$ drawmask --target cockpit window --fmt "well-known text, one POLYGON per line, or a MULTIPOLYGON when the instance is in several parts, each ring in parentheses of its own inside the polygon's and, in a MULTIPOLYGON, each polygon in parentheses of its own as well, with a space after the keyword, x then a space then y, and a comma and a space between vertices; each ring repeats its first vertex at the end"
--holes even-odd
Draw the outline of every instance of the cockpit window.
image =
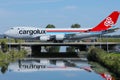
POLYGON ((14 28, 9 28, 12 29, 14 28))

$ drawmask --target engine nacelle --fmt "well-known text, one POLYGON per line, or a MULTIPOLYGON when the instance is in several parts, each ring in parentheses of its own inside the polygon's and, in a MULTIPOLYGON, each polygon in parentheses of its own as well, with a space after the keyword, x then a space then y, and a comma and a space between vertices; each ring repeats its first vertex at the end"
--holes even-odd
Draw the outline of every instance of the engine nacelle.
POLYGON ((62 40, 66 37, 65 36, 60 34, 61 35, 56 35, 55 38, 57 40, 62 40))
POLYGON ((40 41, 46 41, 50 40, 50 36, 41 36, 40 39, 40 41))

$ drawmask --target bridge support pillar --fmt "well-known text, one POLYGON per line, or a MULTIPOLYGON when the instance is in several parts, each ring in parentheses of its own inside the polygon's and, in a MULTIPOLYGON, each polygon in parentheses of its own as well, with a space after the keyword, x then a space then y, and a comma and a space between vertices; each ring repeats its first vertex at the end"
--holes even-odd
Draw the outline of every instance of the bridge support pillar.
POLYGON ((16 50, 20 51, 22 48, 22 46, 20 45, 7 45, 9 50, 10 51, 14 49, 15 50, 16 50))
POLYGON ((32 54, 33 56, 37 55, 41 53, 41 46, 35 45, 36 46, 31 46, 32 54))
POLYGON ((80 52, 81 51, 86 51, 87 46, 85 45, 81 45, 83 46, 77 46, 80 52))
POLYGON ((103 49, 108 52, 112 50, 113 50, 116 45, 106 45, 102 46, 102 48, 103 49))

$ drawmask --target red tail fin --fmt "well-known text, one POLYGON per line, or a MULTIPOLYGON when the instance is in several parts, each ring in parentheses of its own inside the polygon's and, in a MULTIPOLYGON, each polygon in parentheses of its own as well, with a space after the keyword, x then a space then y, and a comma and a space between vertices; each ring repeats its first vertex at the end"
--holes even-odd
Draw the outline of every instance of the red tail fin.
POLYGON ((95 27, 90 30, 91 31, 101 31, 106 30, 110 28, 115 25, 118 19, 120 12, 116 11, 113 12, 106 18, 101 22, 99 23, 101 24, 99 24, 95 27))

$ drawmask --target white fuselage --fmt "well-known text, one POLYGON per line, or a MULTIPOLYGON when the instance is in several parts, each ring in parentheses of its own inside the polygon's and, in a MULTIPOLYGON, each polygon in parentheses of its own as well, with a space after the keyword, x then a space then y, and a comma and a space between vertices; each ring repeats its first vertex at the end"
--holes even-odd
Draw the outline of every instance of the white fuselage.
POLYGON ((12 28, 4 33, 6 36, 14 38, 23 38, 21 39, 35 38, 39 37, 40 40, 45 41, 49 40, 51 37, 51 36, 55 36, 53 37, 57 39, 55 40, 63 40, 64 39, 66 35, 76 34, 81 35, 87 35, 90 33, 84 33, 85 30, 89 30, 87 29, 70 28, 66 29, 68 28, 60 28, 62 29, 58 28, 60 29, 50 28, 42 28, 28 27, 15 27, 13 28, 12 28))
POLYGON ((90 37, 97 36, 103 33, 101 32, 103 31, 97 32, 85 32, 91 28, 84 29, 78 28, 67 28, 69 29, 65 28, 60 28, 62 29, 58 28, 60 29, 56 28, 58 29, 52 28, 45 28, 41 29, 43 28, 28 27, 16 27, 12 28, 4 33, 5 35, 6 36, 14 38, 27 39, 37 39, 41 41, 62 41, 66 39, 80 39, 90 37))

